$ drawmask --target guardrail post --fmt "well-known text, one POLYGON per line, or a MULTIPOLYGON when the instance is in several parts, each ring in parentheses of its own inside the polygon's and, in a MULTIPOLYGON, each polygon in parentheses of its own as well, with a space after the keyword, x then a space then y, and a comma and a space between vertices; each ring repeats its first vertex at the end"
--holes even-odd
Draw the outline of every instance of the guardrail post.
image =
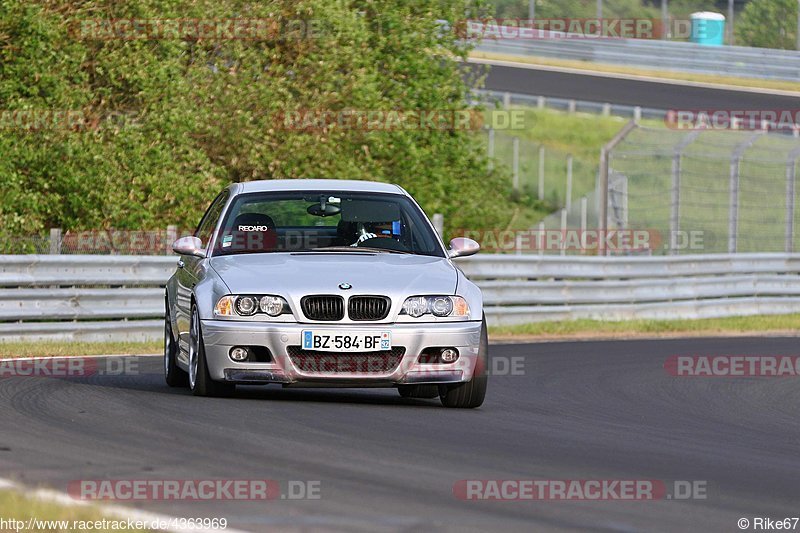
POLYGON ((763 130, 756 132, 747 139, 735 147, 730 162, 729 195, 728 253, 736 253, 738 246, 738 226, 739 192, 740 164, 744 151, 756 141, 758 137, 765 133, 763 130))
POLYGON ((636 106, 635 108, 634 106, 634 118, 633 120, 637 123, 641 121, 642 113, 642 109, 640 106, 636 106))
POLYGON ((576 111, 576 102, 574 99, 570 99, 568 103, 568 112, 573 115, 576 111))
POLYGON ((495 130, 491 127, 488 131, 487 162, 489 172, 492 172, 494 168, 495 142, 495 130))
POLYGON ((566 189, 565 208, 570 211, 571 208, 571 200, 573 180, 573 157, 570 153, 567 157, 567 174, 566 189))
POLYGON ((503 105, 505 109, 509 108, 511 104, 511 93, 509 92, 504 92, 503 95, 503 105))
POLYGON ((611 116, 611 104, 609 103, 604 103, 602 107, 602 116, 607 117, 611 116))
POLYGON ((796 167, 797 160, 800 155, 800 146, 791 151, 788 157, 786 167, 786 210, 785 233, 785 253, 793 253, 793 248, 794 231, 795 191, 796 167))
POLYGON ((519 137, 514 137, 512 144, 512 153, 513 175, 513 188, 514 192, 519 191, 519 137))
POLYGON ((545 108, 546 106, 546 98, 543 96, 538 96, 537 99, 537 108, 541 110, 545 108))
POLYGON ((545 147, 541 144, 539 148, 538 169, 538 200, 544 200, 544 191, 545 169, 545 147))
POLYGON ((563 208, 561 210, 561 231, 559 247, 560 247, 560 255, 566 255, 567 229, 567 210, 563 208))
POLYGON ((49 245, 49 254, 56 255, 61 253, 61 242, 62 232, 61 228, 50 228, 49 245))

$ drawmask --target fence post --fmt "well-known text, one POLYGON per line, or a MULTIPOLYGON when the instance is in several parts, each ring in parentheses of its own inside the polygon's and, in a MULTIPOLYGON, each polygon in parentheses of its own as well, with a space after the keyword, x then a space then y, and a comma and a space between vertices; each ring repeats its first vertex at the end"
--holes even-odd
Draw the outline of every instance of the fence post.
POLYGON ((632 120, 625 125, 606 145, 602 147, 600 157, 600 168, 598 180, 598 231, 599 235, 598 242, 598 255, 606 255, 607 251, 605 247, 605 235, 607 230, 608 220, 609 178, 609 161, 611 150, 628 135, 631 131, 637 127, 637 123, 632 120))
POLYGON ((487 163, 489 172, 492 172, 494 168, 495 142, 495 131, 492 127, 488 131, 488 138, 487 157, 488 161, 487 163))
POLYGON ((565 208, 569 211, 571 208, 571 202, 573 175, 573 157, 570 153, 567 157, 567 172, 566 191, 565 208))
POLYGON ((544 200, 544 191, 545 169, 545 147, 541 144, 539 148, 538 173, 538 200, 544 200))
POLYGON ((172 245, 178 237, 177 232, 177 225, 168 225, 166 232, 166 238, 165 255, 169 255, 173 253, 172 250, 172 245))
POLYGON ((736 146, 731 157, 730 164, 729 191, 728 252, 736 254, 738 246, 738 221, 740 162, 745 150, 755 142, 757 138, 766 132, 762 130, 756 132, 747 139, 736 146))
POLYGON ((61 240, 62 232, 61 228, 50 228, 49 245, 49 254, 56 255, 61 253, 61 240))
POLYGON ((513 191, 519 191, 519 137, 513 137, 512 147, 513 179, 513 191))
POLYGON ((674 150, 672 162, 671 204, 670 221, 670 231, 669 254, 674 255, 677 251, 677 239, 680 228, 680 195, 682 168, 682 154, 685 148, 695 140, 702 130, 697 129, 691 132, 681 141, 676 146, 674 150))
POLYGON ((547 241, 545 233, 545 225, 542 220, 538 225, 538 229, 537 244, 539 248, 539 255, 543 255, 544 251, 547 241))
POLYGON ((435 229, 440 237, 444 238, 444 231, 443 233, 444 225, 444 218, 443 214, 438 213, 434 213, 432 218, 432 222, 435 229))
POLYGON ((785 235, 785 253, 793 253, 793 243, 794 233, 793 229, 795 204, 795 188, 796 168, 797 158, 800 157, 800 146, 790 151, 786 166, 786 212, 785 235))
POLYGON ((585 254, 586 250, 585 243, 587 227, 588 219, 587 215, 588 213, 588 200, 585 196, 580 199, 580 230, 581 254, 585 254))

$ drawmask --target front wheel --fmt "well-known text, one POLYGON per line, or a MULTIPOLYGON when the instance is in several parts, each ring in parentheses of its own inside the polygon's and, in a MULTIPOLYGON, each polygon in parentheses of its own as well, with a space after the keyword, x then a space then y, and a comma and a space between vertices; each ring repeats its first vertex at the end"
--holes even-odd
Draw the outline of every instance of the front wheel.
POLYGON ((195 396, 226 397, 232 396, 235 392, 235 384, 215 381, 209 376, 199 315, 197 308, 193 304, 190 326, 189 359, 189 385, 192 392, 195 396))
POLYGON ((482 326, 478 357, 472 379, 468 382, 452 385, 444 385, 439 388, 441 402, 445 407, 460 408, 477 408, 484 402, 488 378, 487 370, 488 366, 488 336, 485 315, 482 321, 482 326))

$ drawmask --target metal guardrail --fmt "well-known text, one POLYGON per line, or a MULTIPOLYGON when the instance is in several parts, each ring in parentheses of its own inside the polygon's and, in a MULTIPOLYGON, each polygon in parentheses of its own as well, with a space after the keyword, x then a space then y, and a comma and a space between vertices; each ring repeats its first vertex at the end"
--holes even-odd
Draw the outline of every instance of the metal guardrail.
MULTIPOLYGON (((482 255, 458 261, 459 267, 483 289, 487 318, 492 325, 507 325, 547 320, 590 318, 606 320, 692 318, 800 312, 800 255, 775 253, 632 257, 590 257, 531 255, 482 255)), ((175 256, 0 256, 0 341, 39 340, 127 340, 160 339, 163 326, 163 287, 175 266, 175 256)))
POLYGON ((800 52, 794 51, 736 46, 707 46, 694 43, 643 39, 581 39, 559 38, 524 39, 502 39, 494 40, 487 38, 477 47, 477 51, 509 55, 536 56, 650 68, 654 70, 665 70, 720 75, 793 81, 800 79, 800 52))

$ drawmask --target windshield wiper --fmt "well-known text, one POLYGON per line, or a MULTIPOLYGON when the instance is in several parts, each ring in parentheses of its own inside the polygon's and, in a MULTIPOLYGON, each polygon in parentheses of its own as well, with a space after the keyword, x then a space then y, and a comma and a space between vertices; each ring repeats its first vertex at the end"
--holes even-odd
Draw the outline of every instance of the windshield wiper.
POLYGON ((314 248, 310 251, 318 252, 316 251, 327 252, 347 252, 390 253, 413 255, 413 252, 404 251, 381 248, 369 247, 334 246, 326 247, 314 248))

